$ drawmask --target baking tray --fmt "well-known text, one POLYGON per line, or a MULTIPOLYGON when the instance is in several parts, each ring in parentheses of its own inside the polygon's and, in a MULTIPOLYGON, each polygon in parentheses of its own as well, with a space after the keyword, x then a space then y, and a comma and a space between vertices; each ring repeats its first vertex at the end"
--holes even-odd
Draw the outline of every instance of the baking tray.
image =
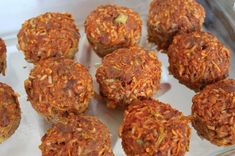
MULTIPOLYGON (((24 88, 24 82, 33 66, 33 65, 26 62, 22 53, 17 50, 17 42, 16 35, 22 24, 25 20, 32 17, 48 11, 68 12, 73 15, 80 30, 81 36, 79 47, 79 51, 76 55, 76 61, 86 66, 93 77, 95 90, 98 94, 98 86, 95 79, 96 64, 101 61, 92 50, 88 43, 84 31, 83 24, 84 20, 91 10, 95 9, 98 5, 102 4, 115 3, 129 7, 140 13, 144 22, 146 20, 146 16, 150 0, 112 0, 99 0, 95 1, 81 0, 72 0, 68 1, 60 0, 21 0, 20 2, 16 0, 8 0, 0 3, 0 36, 6 41, 7 47, 7 71, 5 77, 0 76, 0 81, 12 86, 15 91, 20 94, 19 100, 22 113, 22 119, 19 127, 13 135, 6 141, 0 145, 0 156, 40 156, 41 153, 38 147, 41 142, 40 140, 43 135, 50 124, 35 112, 28 101, 24 88)), ((160 92, 153 97, 170 104, 175 108, 181 111, 186 115, 190 115, 191 109, 191 100, 195 93, 181 84, 169 74, 167 69, 168 65, 167 55, 158 52, 158 56, 162 63, 162 71, 161 88, 160 92)), ((95 115, 108 126, 111 132, 112 138, 112 146, 115 155, 120 156, 125 155, 121 146, 121 141, 118 137, 118 128, 122 119, 122 111, 107 109, 103 100, 97 96, 92 99, 87 113, 95 115)), ((196 133, 194 129, 192 129, 192 133, 189 152, 185 155, 190 156, 214 156, 229 150, 228 155, 235 155, 233 150, 235 147, 231 146, 226 148, 213 145, 207 141, 200 138, 196 133)), ((154 47, 146 42, 146 25, 144 25, 143 29, 141 45, 148 49, 156 50, 154 47)), ((235 56, 232 51, 232 63, 230 71, 230 78, 235 78, 235 56)), ((220 35, 227 32, 220 32, 219 27, 212 27, 214 28, 212 32, 223 41, 226 41, 224 36, 220 35)), ((224 43, 231 43, 235 42, 230 40, 224 43)))

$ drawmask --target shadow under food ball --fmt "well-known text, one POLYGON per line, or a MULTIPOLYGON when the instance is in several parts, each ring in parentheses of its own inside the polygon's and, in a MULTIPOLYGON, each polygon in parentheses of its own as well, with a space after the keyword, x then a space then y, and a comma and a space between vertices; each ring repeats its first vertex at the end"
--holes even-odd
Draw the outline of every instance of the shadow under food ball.
POLYGON ((139 47, 132 47, 126 48, 119 49, 110 54, 107 55, 103 58, 101 66, 97 69, 96 76, 97 81, 99 84, 101 94, 106 98, 107 102, 107 106, 111 108, 117 108, 115 107, 125 108, 132 101, 138 99, 150 98, 154 93, 160 89, 161 67, 161 63, 158 59, 156 55, 152 52, 139 47))
POLYGON ((200 90, 209 84, 214 83, 227 77, 229 72, 230 62, 230 52, 216 37, 209 33, 205 32, 193 32, 193 33, 177 35, 174 39, 168 50, 169 64, 169 70, 172 75, 179 80, 179 82, 196 91, 200 90))
POLYGON ((85 22, 85 30, 88 40, 96 53, 101 57, 103 57, 117 49, 126 47, 133 46, 139 43, 141 36, 142 22, 141 18, 137 13, 132 10, 128 8, 116 5, 102 5, 95 10, 90 13, 85 22))
POLYGON ((219 146, 227 146, 235 144, 235 80, 223 80, 213 84, 209 85, 193 97, 192 114, 192 119, 193 117, 192 123, 193 127, 197 130, 197 132, 201 137, 205 138, 210 141, 210 142, 219 146))
POLYGON ((78 45, 80 37, 79 31, 75 24, 75 22, 71 15, 66 13, 56 13, 49 12, 30 19, 24 22, 17 36, 18 40, 19 49, 23 52, 27 61, 35 64, 39 61, 54 57, 63 57, 73 59, 75 54, 78 50, 78 45))
POLYGON ((122 146, 125 152, 129 156, 137 155, 146 156, 166 155, 179 156, 183 156, 189 149, 189 144, 190 140, 191 130, 188 124, 190 121, 190 119, 186 117, 180 112, 172 108, 170 105, 159 102, 161 101, 149 100, 145 100, 141 101, 136 101, 131 104, 125 112, 123 121, 119 130, 119 134, 122 139, 122 146))
POLYGON ((81 115, 83 116, 78 116, 68 117, 67 122, 65 123, 57 123, 47 130, 46 134, 41 138, 42 144, 41 142, 40 148, 42 152, 42 156, 50 156, 54 155, 63 156, 114 156, 112 151, 111 144, 110 133, 106 126, 99 120, 92 116, 87 116, 81 115))
POLYGON ((40 61, 31 71, 29 77, 25 82, 25 87, 28 97, 28 99, 31 103, 34 109, 48 120, 57 121, 66 119, 69 114, 79 114, 84 112, 87 108, 93 94, 92 78, 85 67, 81 64, 77 63, 70 59, 60 58, 51 58, 46 60, 40 61))
POLYGON ((204 22, 205 17, 205 13, 204 9, 200 4, 193 0, 153 0, 150 5, 150 9, 149 9, 147 25, 148 27, 148 40, 156 44, 159 50, 164 49, 162 50, 167 50, 173 39, 173 38, 176 34, 183 33, 187 33, 201 30, 202 25, 204 22))
POLYGON ((1 143, 11 136, 16 130, 18 127, 20 123, 21 117, 21 113, 19 104, 17 96, 14 92, 11 87, 7 85, 0 82, 0 143, 1 143))

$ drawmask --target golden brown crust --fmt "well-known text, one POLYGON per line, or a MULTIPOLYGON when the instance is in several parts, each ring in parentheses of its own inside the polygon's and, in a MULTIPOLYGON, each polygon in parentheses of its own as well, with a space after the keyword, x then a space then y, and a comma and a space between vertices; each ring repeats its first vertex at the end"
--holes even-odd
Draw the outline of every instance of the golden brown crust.
POLYGON ((11 136, 15 131, 18 127, 20 123, 21 115, 19 103, 16 95, 12 89, 12 88, 7 85, 0 82, 0 143, 1 143, 11 136))
POLYGON ((3 40, 0 38, 0 74, 1 72, 4 76, 5 75, 6 65, 6 53, 7 49, 6 51, 6 46, 3 40))
POLYGON ((218 39, 211 34, 206 32, 194 32, 192 33, 179 35, 174 38, 173 42, 170 46, 168 50, 169 62, 169 70, 180 82, 184 84, 188 87, 196 91, 201 89, 207 85, 218 81, 223 79, 227 77, 228 75, 230 64, 230 52, 223 44, 218 41, 218 39))
POLYGON ((167 50, 168 47, 172 41, 173 38, 176 34, 181 33, 187 33, 192 32, 198 30, 200 30, 205 18, 205 12, 202 6, 194 0, 153 0, 150 6, 147 25, 148 25, 148 33, 149 41, 157 44, 158 45, 158 49, 162 49, 167 50))
POLYGON ((58 123, 52 126, 52 128, 48 129, 46 134, 42 138, 42 144, 39 146, 42 152, 42 156, 99 156, 113 156, 113 153, 111 147, 110 133, 106 126, 100 121, 96 118, 91 116, 75 116, 77 117, 68 118, 69 123, 58 123))
POLYGON ((100 91, 105 98, 107 98, 109 108, 110 107, 114 107, 114 108, 118 106, 123 107, 127 106, 131 101, 137 99, 148 98, 152 96, 160 87, 161 68, 161 64, 154 52, 151 52, 138 47, 131 47, 129 48, 125 48, 119 49, 108 55, 103 58, 101 66, 97 70, 96 75, 97 81, 100 87, 100 91))
POLYGON ((142 22, 140 17, 137 13, 132 10, 128 8, 116 5, 102 5, 92 12, 90 14, 87 18, 85 22, 85 30, 87 37, 95 52, 101 57, 103 57, 108 54, 119 48, 122 48, 136 45, 139 42, 141 35, 142 22))
POLYGON ((78 44, 80 37, 79 31, 75 24, 74 20, 73 20, 71 15, 66 13, 53 13, 49 12, 30 19, 25 22, 22 27, 17 36, 18 38, 19 49, 23 51, 26 60, 35 64, 39 61, 42 60, 53 57, 60 57, 62 56, 66 58, 74 58, 75 54, 78 49, 78 44))
POLYGON ((187 150, 188 152, 191 130, 188 124, 190 122, 189 118, 185 117, 182 113, 172 108, 170 105, 159 102, 161 101, 149 100, 144 100, 142 101, 136 101, 131 104, 125 112, 124 117, 120 130, 119 134, 122 139, 122 146, 124 150, 128 156, 154 156, 159 155, 166 156, 164 155, 183 156, 187 150))
POLYGON ((210 141, 210 142, 219 146, 227 146, 235 144, 235 80, 223 80, 211 85, 209 85, 203 89, 203 90, 193 97, 192 116, 193 117, 192 124, 195 129, 196 129, 198 134, 204 138, 210 141))
POLYGON ((25 82, 25 88, 28 95, 28 99, 32 104, 36 111, 43 115, 45 117, 49 119, 60 120, 67 117, 67 115, 71 113, 78 114, 84 112, 87 108, 92 95, 93 95, 92 79, 86 68, 80 64, 74 62, 73 60, 61 58, 49 58, 51 59, 41 61, 33 68, 28 78, 25 82))

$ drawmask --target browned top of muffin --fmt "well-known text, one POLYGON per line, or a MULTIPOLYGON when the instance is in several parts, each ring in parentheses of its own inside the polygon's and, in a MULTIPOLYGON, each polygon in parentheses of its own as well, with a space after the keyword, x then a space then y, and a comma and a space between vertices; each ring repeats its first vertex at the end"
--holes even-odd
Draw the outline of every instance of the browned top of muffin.
POLYGON ((158 90, 160 87, 161 68, 161 64, 154 53, 146 50, 139 47, 133 47, 129 48, 125 48, 119 49, 108 55, 103 58, 101 66, 97 70, 96 76, 97 80, 100 85, 101 92, 110 100, 112 100, 123 105, 126 103, 130 103, 133 99, 137 99, 139 97, 151 97, 154 91, 158 90))
POLYGON ((205 14, 204 8, 198 3, 194 0, 153 0, 150 6, 148 17, 148 24, 155 27, 160 30, 159 31, 171 33, 172 32, 188 32, 188 30, 193 30, 191 29, 199 30, 203 22, 204 22, 205 14))
POLYGON ((231 145, 235 144, 235 133, 234 129, 235 117, 235 80, 225 80, 206 86, 203 90, 193 97, 193 104, 192 108, 193 122, 194 127, 198 130, 199 135, 201 135, 206 138, 213 143, 220 145, 231 145))
POLYGON ((116 5, 103 5, 101 6, 100 6, 95 10, 90 13, 85 22, 85 29, 88 39, 96 43, 100 43, 104 45, 114 45, 119 44, 125 42, 130 42, 130 46, 136 44, 137 40, 139 40, 141 34, 141 30, 142 22, 140 17, 137 13, 132 10, 128 8, 116 5))
POLYGON ((217 81, 226 77, 227 77, 229 69, 230 63, 230 51, 215 37, 211 34, 206 32, 193 32, 193 33, 177 35, 174 39, 171 45, 168 50, 169 62, 170 66, 169 67, 170 72, 183 83, 189 87, 196 90, 203 88, 206 85, 217 81))
POLYGON ((182 113, 172 108, 170 105, 159 102, 161 101, 149 100, 144 100, 142 101, 136 101, 131 104, 125 112, 123 122, 120 128, 120 135, 122 138, 122 144, 125 151, 127 155, 141 155, 145 156, 164 155, 169 155, 179 156, 184 155, 186 151, 188 151, 190 137, 191 131, 188 125, 190 121, 189 118, 185 117, 182 113))
POLYGON ((80 64, 74 62, 73 60, 61 58, 51 58, 46 60, 41 61, 34 67, 30 73, 29 78, 25 82, 25 88, 28 95, 29 100, 37 111, 48 118, 54 118, 66 116, 70 113, 75 113, 75 114, 83 112, 87 107, 88 103, 90 99, 93 94, 92 79, 86 68, 80 64))
POLYGON ((10 136, 15 130, 18 126, 20 121, 21 116, 20 113, 20 108, 18 100, 16 95, 12 89, 12 88, 7 85, 0 82, 0 143, 10 136))
POLYGON ((42 143, 40 147, 43 156, 55 155, 56 156, 62 155, 79 156, 113 156, 111 145, 110 135, 109 131, 103 123, 94 117, 90 116, 76 116, 76 118, 69 118, 68 124, 58 123, 52 126, 42 138, 42 143))
POLYGON ((1 72, 4 76, 5 75, 6 63, 6 50, 7 52, 5 43, 0 37, 0 74, 1 72))
POLYGON ((24 22, 18 34, 18 42, 20 50, 24 52, 26 60, 33 63, 37 63, 38 61, 52 57, 58 57, 63 56, 67 58, 73 58, 75 53, 77 49, 80 36, 79 31, 75 24, 74 20, 73 20, 71 15, 66 13, 53 13, 49 12, 30 19, 24 22))

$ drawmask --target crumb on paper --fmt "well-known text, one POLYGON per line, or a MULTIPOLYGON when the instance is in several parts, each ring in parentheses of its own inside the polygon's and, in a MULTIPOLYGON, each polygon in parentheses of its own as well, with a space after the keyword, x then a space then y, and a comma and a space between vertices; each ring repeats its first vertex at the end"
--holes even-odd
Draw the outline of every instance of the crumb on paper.
POLYGON ((96 63, 93 65, 97 68, 102 64, 100 63, 96 63))

